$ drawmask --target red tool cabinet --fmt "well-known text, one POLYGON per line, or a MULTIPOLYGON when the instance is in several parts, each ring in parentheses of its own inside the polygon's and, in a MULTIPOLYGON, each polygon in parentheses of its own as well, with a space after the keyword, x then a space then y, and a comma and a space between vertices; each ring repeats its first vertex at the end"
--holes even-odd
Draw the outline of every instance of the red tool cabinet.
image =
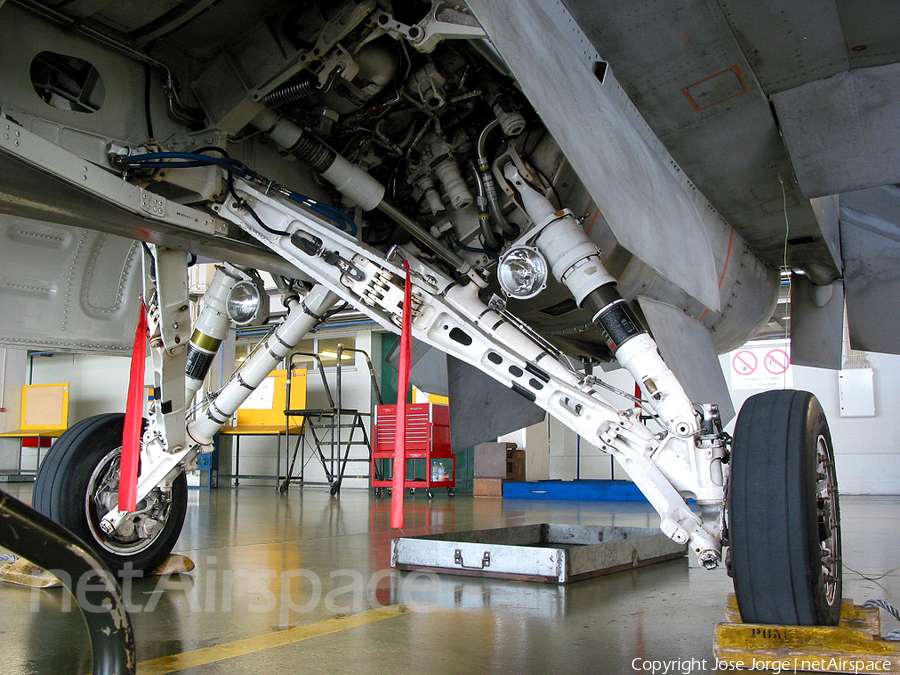
MULTIPOLYGON (((404 486, 412 493, 418 488, 425 488, 429 498, 433 498, 433 488, 447 488, 450 496, 454 496, 455 478, 455 457, 451 450, 450 440, 449 407, 441 404, 425 403, 421 404, 406 404, 406 438, 405 442, 406 476, 404 486)), ((391 488, 396 430, 397 405, 377 405, 373 436, 374 440, 371 471, 372 483, 376 496, 381 494, 382 490, 391 488)))

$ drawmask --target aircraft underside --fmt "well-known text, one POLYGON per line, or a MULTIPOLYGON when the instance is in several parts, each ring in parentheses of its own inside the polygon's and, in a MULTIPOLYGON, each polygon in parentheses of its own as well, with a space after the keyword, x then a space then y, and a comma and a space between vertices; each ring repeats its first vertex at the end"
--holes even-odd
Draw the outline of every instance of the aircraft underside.
MULTIPOLYGON (((124 501, 123 416, 104 415, 79 422, 54 445, 38 476, 34 505, 92 544, 111 567, 150 569, 170 552, 180 531, 186 507, 185 477, 240 405, 339 301, 347 303, 393 333, 409 318, 413 338, 485 374, 616 458, 659 513, 661 530, 711 569, 729 557, 745 621, 835 624, 840 606, 840 543, 836 480, 828 426, 815 397, 804 392, 769 392, 748 402, 731 437, 722 428, 734 413, 715 355, 748 340, 771 315, 779 278, 705 200, 644 124, 602 62, 588 52, 526 58, 490 16, 447 6, 363 1, 326 9, 310 3, 239 26, 222 20, 223 31, 198 47, 187 34, 127 45, 66 24, 72 18, 34 2, 1 10, 30 49, 19 55, 6 39, 7 72, 0 77, 0 207, 8 237, 0 299, 22 318, 0 327, 3 344, 111 352, 127 350, 140 296, 146 311, 156 394, 140 432, 140 466, 131 506, 124 501), (286 313, 219 390, 194 400, 230 327, 264 322, 262 270, 273 274, 286 313), (640 390, 639 407, 616 405, 593 364, 613 363, 629 371, 640 390), (186 278, 191 253, 221 262, 192 323, 186 278), (70 269, 35 271, 42 258, 71 249, 70 269), (803 556, 800 568, 779 567, 790 552, 803 556), (29 326, 28 316, 43 310, 49 319, 29 326), (411 310, 403 315, 406 283, 411 286, 411 310)), ((483 438, 503 432, 486 420, 483 438)))

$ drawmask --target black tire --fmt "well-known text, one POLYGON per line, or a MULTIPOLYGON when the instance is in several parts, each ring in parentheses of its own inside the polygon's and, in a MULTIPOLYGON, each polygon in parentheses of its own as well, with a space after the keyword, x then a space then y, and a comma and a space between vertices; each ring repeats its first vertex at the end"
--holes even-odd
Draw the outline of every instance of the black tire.
POLYGON ((796 625, 835 625, 839 622, 842 594, 839 502, 831 438, 825 416, 817 399, 809 391, 777 390, 755 395, 746 401, 737 419, 734 435, 728 503, 731 571, 742 617, 745 623, 796 625))
POLYGON ((427 497, 429 500, 433 499, 434 495, 432 490, 430 489, 429 489, 426 491, 427 497))
MULTIPOLYGON (((177 476, 170 491, 156 489, 149 498, 138 503, 138 508, 152 506, 155 512, 152 520, 165 524, 151 536, 143 539, 138 535, 128 538, 110 537, 100 532, 99 522, 106 511, 92 499, 88 499, 89 488, 95 497, 107 496, 107 503, 117 503, 117 490, 96 491, 88 486, 100 482, 115 465, 121 450, 125 414, 111 413, 90 417, 75 424, 60 436, 41 465, 36 479, 33 500, 34 507, 74 533, 94 549, 115 574, 129 562, 136 571, 152 572, 167 558, 181 533, 187 508, 187 482, 184 473, 177 476)), ((151 519, 149 512, 136 518, 151 519)))

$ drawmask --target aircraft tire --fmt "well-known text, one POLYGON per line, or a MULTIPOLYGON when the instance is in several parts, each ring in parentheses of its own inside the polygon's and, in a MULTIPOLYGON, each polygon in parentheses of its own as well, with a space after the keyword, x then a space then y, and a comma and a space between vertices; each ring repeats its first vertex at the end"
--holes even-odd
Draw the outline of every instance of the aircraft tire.
POLYGON ((187 504, 187 481, 183 472, 174 480, 171 490, 157 489, 138 504, 136 519, 151 520, 153 533, 146 537, 136 534, 126 537, 105 535, 99 528, 99 520, 109 508, 117 504, 118 483, 110 490, 101 489, 110 476, 117 477, 115 470, 121 451, 124 417, 123 413, 110 413, 91 417, 74 424, 53 444, 36 477, 33 502, 35 508, 70 530, 96 551, 115 574, 129 563, 133 570, 151 573, 166 559, 178 539, 185 519, 187 504), (96 503, 97 499, 103 499, 103 506, 96 503))
POLYGON ((832 443, 825 415, 817 399, 809 392, 790 390, 772 390, 753 396, 743 405, 735 426, 728 500, 729 508, 730 569, 743 621, 747 623, 798 625, 836 625, 840 617, 842 596, 839 504, 832 443))

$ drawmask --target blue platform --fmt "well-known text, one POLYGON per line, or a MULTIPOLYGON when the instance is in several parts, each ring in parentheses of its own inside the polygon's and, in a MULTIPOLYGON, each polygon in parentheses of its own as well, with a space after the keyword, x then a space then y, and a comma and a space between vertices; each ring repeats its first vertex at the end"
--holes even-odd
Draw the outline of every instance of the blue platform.
POLYGON ((503 497, 511 499, 530 499, 586 501, 648 502, 641 492, 633 483, 623 480, 585 480, 570 481, 554 480, 528 482, 503 482, 503 497))

